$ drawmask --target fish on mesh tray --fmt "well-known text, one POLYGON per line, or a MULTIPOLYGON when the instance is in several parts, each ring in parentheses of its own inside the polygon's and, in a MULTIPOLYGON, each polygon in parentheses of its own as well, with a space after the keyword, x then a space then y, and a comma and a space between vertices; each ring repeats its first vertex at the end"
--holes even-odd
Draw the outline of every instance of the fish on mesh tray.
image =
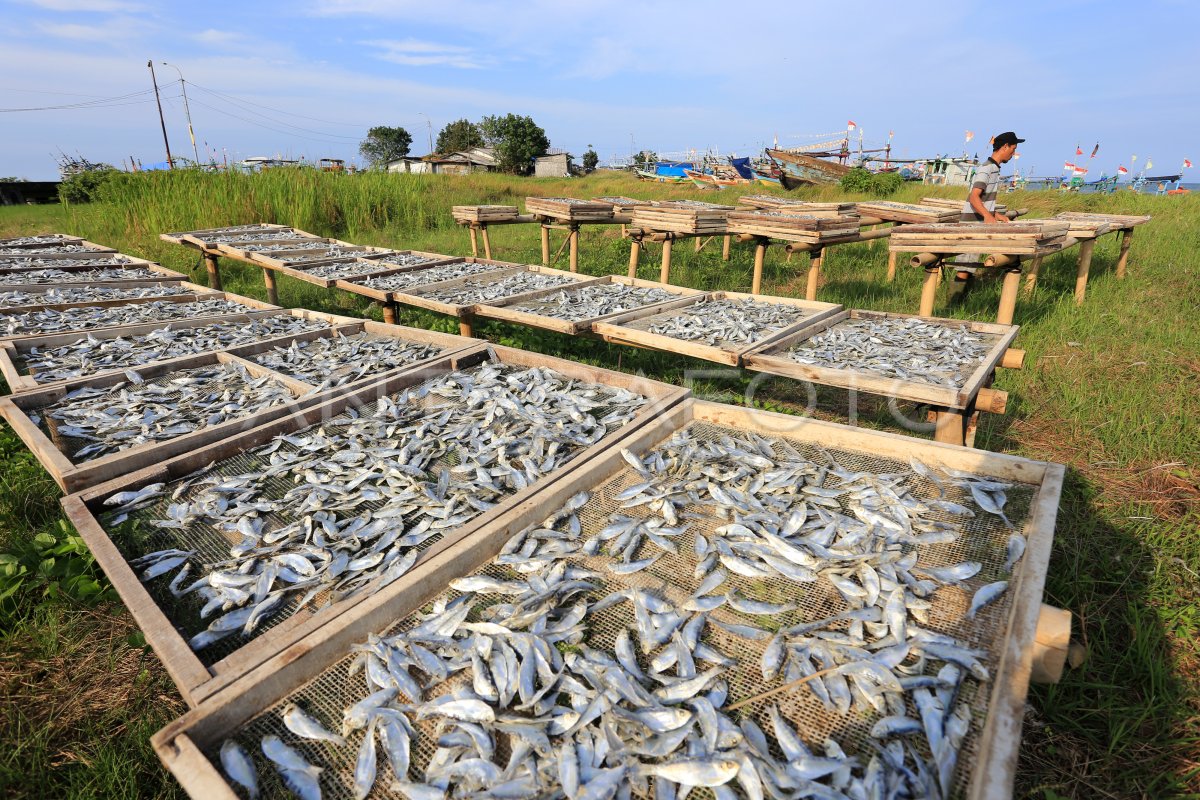
POLYGON ((59 333, 77 330, 138 324, 146 322, 245 313, 248 309, 246 305, 221 299, 183 303, 167 301, 155 301, 116 306, 76 307, 62 310, 44 309, 14 314, 0 314, 0 334, 9 336, 59 333))
POLYGON ((330 280, 348 278, 358 275, 380 272, 388 269, 419 264, 433 261, 436 259, 420 256, 403 255, 394 261, 373 260, 361 260, 357 258, 349 258, 337 262, 311 267, 303 267, 302 271, 310 275, 330 280))
MULTIPOLYGON (((316 681, 252 721, 221 745, 220 764, 232 781, 254 793, 261 771, 277 772, 293 790, 337 781, 360 797, 387 785, 407 797, 580 797, 613 797, 624 784, 641 796, 668 797, 697 786, 753 797, 830 797, 951 797, 963 743, 983 727, 973 707, 993 655, 939 629, 933 604, 983 571, 978 561, 941 566, 931 547, 958 538, 973 514, 1001 514, 1007 483, 951 470, 940 475, 919 461, 886 474, 848 468, 824 450, 807 458, 787 441, 735 432, 707 442, 684 430, 644 457, 621 452, 635 473, 593 495, 585 491, 508 541, 488 567, 449 583, 449 589, 387 634, 360 642, 330 673, 338 688, 332 697, 315 694, 316 681), (653 571, 659 559, 677 565, 656 573, 662 588, 650 590, 624 576, 653 571), (785 701, 758 696, 744 712, 735 709, 750 696, 799 681, 785 701), (833 732, 815 736, 808 719, 831 719, 833 732), (974 509, 943 499, 951 491, 967 494, 974 509), (838 602, 805 603, 817 593, 838 602), (620 503, 615 513, 600 511, 607 501, 620 503)), ((981 587, 969 617, 1005 594, 1006 581, 981 587)), ((1024 550, 1010 546, 1009 573, 1024 550)))
POLYGON ((6 239, 0 242, 0 246, 8 248, 25 245, 31 245, 63 243, 68 238, 74 238, 58 234, 50 234, 52 235, 18 237, 6 239))
POLYGON ((254 377, 240 364, 228 363, 181 370, 147 382, 134 370, 127 370, 126 381, 106 387, 83 387, 66 394, 62 400, 40 410, 40 416, 30 415, 36 425, 44 422, 58 435, 81 441, 82 445, 67 455, 76 463, 82 463, 149 442, 168 440, 291 401, 294 395, 273 376, 254 377))
POLYGON ((389 275, 379 276, 365 279, 357 283, 369 288, 387 291, 399 291, 417 286, 435 283, 452 279, 502 270, 510 267, 500 265, 468 262, 464 261, 423 269, 389 275))
POLYGON ((87 266, 99 267, 104 266, 115 266, 132 263, 132 258, 120 255, 113 255, 90 258, 55 259, 35 258, 0 258, 0 269, 25 269, 46 268, 46 269, 87 266))
POLYGON ((846 319, 787 350, 786 358, 801 364, 869 372, 896 379, 909 380, 961 389, 970 374, 980 365, 995 343, 995 336, 972 331, 965 326, 930 323, 916 318, 846 319))
MULTIPOLYGON (((9 308, 36 305, 51 305, 60 304, 173 296, 192 293, 194 289, 176 285, 148 285, 136 287, 119 287, 87 286, 64 288, 53 288, 43 292, 32 292, 16 290, 4 292, 0 292, 0 308, 9 308)), ((4 283, 4 276, 0 276, 0 283, 4 283)))
POLYGON ((486 363, 440 376, 304 430, 286 434, 233 460, 257 464, 253 471, 224 475, 223 462, 175 482, 109 498, 118 509, 100 520, 107 526, 119 524, 129 515, 148 532, 186 528, 216 532, 226 553, 214 563, 177 557, 178 551, 161 551, 134 559, 135 567, 167 564, 142 573, 145 579, 197 567, 187 592, 197 591, 207 606, 185 624, 201 629, 189 642, 199 651, 237 632, 250 638, 261 621, 299 601, 301 607, 322 594, 340 599, 372 585, 375 591, 403 575, 414 563, 420 549, 542 478, 632 419, 648 401, 641 394, 569 378, 545 367, 522 368, 486 363), (241 534, 232 547, 225 532, 241 534))
POLYGON ((34 285, 64 283, 109 282, 155 279, 166 279, 166 275, 141 267, 120 269, 102 269, 75 271, 68 271, 60 269, 31 269, 8 273, 0 274, 0 284, 15 285, 34 285))
POLYGON ((574 321, 596 318, 653 304, 678 299, 680 295, 655 287, 639 287, 616 283, 590 285, 560 292, 552 296, 523 302, 510 307, 514 309, 553 318, 574 321))
POLYGON ((290 231, 282 231, 277 230, 254 233, 201 234, 195 237, 209 243, 220 243, 231 244, 244 242, 249 243, 273 240, 281 240, 299 242, 312 241, 312 237, 301 237, 290 231))
POLYGON ((346 385, 369 374, 385 371, 432 358, 443 351, 439 345, 408 341, 398 338, 374 336, 366 332, 347 336, 339 334, 335 337, 294 342, 251 357, 256 363, 302 381, 317 385, 319 389, 346 385))
POLYGON ((284 314, 248 320, 220 321, 201 326, 175 329, 169 325, 145 334, 107 339, 99 339, 89 335, 67 344, 51 347, 31 346, 22 361, 23 367, 41 383, 68 379, 105 371, 133 368, 155 361, 214 350, 221 350, 262 340, 327 328, 331 325, 323 320, 311 320, 284 314))
POLYGON ((575 279, 566 276, 522 271, 508 275, 498 280, 490 280, 485 277, 469 279, 462 284, 456 286, 437 289, 422 293, 422 297, 451 305, 468 305, 490 301, 528 292, 574 283, 575 279))
POLYGON ((387 265, 391 267, 405 267, 434 262, 440 259, 429 256, 420 255, 412 253, 394 253, 375 259, 371 259, 372 263, 387 265))
POLYGON ((76 244, 67 244, 66 243, 48 246, 28 247, 14 247, 0 246, 0 254, 9 255, 16 255, 46 253, 81 252, 97 252, 97 248, 76 244))
MULTIPOLYGON (((349 249, 341 247, 330 247, 319 252, 304 254, 298 254, 285 256, 279 260, 289 265, 300 264, 316 261, 320 261, 342 257, 356 258, 365 251, 354 249, 349 249)), ((289 249, 309 249, 293 247, 289 249)))
POLYGON ((648 332, 688 341, 701 341, 709 345, 719 346, 726 343, 751 344, 774 332, 793 325, 814 312, 784 304, 770 303, 747 298, 743 299, 723 299, 704 301, 653 320, 647 327, 648 332))

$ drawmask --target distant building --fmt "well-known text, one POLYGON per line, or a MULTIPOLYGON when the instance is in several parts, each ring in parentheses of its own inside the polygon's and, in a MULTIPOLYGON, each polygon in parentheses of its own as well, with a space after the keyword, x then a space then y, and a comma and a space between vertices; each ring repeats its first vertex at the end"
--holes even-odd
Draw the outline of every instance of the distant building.
POLYGON ((564 152, 535 158, 534 171, 534 177, 567 177, 571 175, 568 158, 568 154, 564 152))
POLYGON ((978 161, 974 159, 958 158, 940 158, 927 162, 922 183, 929 185, 960 186, 969 186, 978 166, 978 161))
POLYGON ((386 170, 390 173, 433 173, 433 164, 427 160, 429 156, 422 157, 409 156, 405 156, 388 162, 386 170))

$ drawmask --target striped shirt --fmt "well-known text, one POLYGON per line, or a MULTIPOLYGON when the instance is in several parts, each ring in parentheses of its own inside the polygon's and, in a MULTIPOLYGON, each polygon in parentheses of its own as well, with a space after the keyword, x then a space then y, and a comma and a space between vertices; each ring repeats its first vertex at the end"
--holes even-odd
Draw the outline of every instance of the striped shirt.
POLYGON ((1000 184, 1000 165, 990 157, 976 172, 968 194, 968 200, 964 201, 960 214, 960 222, 982 222, 983 218, 975 212, 969 201, 970 192, 978 188, 982 190, 981 200, 985 208, 990 212, 995 213, 996 200, 1000 184))

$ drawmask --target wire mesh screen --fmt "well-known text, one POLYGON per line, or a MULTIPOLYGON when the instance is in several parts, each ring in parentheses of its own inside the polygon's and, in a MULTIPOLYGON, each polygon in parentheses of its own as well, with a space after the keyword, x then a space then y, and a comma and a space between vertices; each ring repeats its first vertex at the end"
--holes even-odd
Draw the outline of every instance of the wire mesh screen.
POLYGON ((284 384, 270 377, 256 378, 247 374, 239 364, 217 364, 170 372, 138 383, 126 381, 104 388, 83 387, 71 392, 62 400, 35 410, 31 415, 57 448, 76 465, 151 442, 162 442, 214 425, 251 416, 256 413, 291 401, 295 396, 284 384))
MULTIPOLYGON (((354 769, 364 730, 353 731, 344 747, 303 739, 288 731, 281 716, 289 703, 297 703, 332 731, 341 727, 344 710, 371 693, 361 674, 353 674, 351 654, 229 735, 253 755, 267 797, 286 795, 272 766, 257 746, 262 737, 272 733, 298 749, 310 762, 324 768, 320 782, 327 798, 354 797, 354 769)), ((1004 642, 1011 598, 1007 593, 972 620, 963 618, 974 588, 1004 575, 1005 543, 1010 531, 995 516, 980 514, 966 522, 962 535, 953 543, 919 547, 920 563, 935 566, 977 559, 983 566, 964 588, 944 586, 934 594, 925 627, 988 652, 982 661, 994 676, 1004 642)), ((606 568, 614 561, 610 556, 568 555, 569 564, 593 571, 587 580, 598 585, 581 596, 590 606, 615 591, 634 587, 679 605, 696 591, 694 544, 697 533, 712 538, 714 529, 729 522, 706 505, 690 505, 679 512, 690 528, 677 538, 678 556, 644 543, 632 558, 643 559, 650 549, 662 555, 649 569, 619 576, 606 568)), ((735 723, 750 717, 766 732, 772 729, 767 709, 774 705, 815 752, 828 736, 838 742, 848 754, 864 761, 874 755, 869 732, 878 717, 855 709, 847 716, 830 710, 805 686, 727 712, 735 723)), ((768 616, 740 613, 727 604, 709 612, 709 620, 752 625, 772 633, 800 623, 825 620, 849 607, 828 582, 798 584, 783 578, 746 578, 731 572, 723 588, 734 589, 748 599, 796 604, 794 610, 768 616)), ((759 667, 767 642, 743 638, 707 623, 701 641, 737 661, 722 677, 728 684, 728 707, 783 684, 783 679, 765 680, 759 667)), ((578 513, 584 539, 597 534, 616 512, 633 517, 652 515, 645 506, 631 507, 617 495, 643 478, 627 467, 595 487, 578 513)), ((991 684, 967 679, 957 697, 973 710, 971 726, 959 753, 951 796, 961 796, 980 757, 980 733, 986 720, 991 684)), ((586 615, 584 645, 612 654, 617 633, 637 624, 627 602, 586 615)), ((843 468, 854 472, 868 471, 881 476, 912 473, 908 464, 859 451, 827 450, 843 468)), ((438 747, 439 727, 429 720, 416 722, 409 780, 419 781, 438 747)), ((1006 512, 1017 530, 1025 530, 1038 487, 1020 484, 1010 487, 1006 512)), ((697 421, 684 428, 694 441, 716 442, 745 432, 697 421)), ((470 686, 470 669, 448 681, 428 687, 425 701, 470 686)), ((402 618, 381 635, 388 637, 414 628, 430 613, 432 602, 402 618)), ((494 560, 475 572, 504 580, 524 579, 519 571, 494 560)), ((382 758, 372 797, 405 797, 390 788, 391 776, 382 758)), ((499 594, 477 593, 468 621, 480 621, 480 609, 512 600, 499 594)), ((939 487, 916 475, 906 484, 917 498, 939 497, 939 487)), ((819 447, 801 440, 784 439, 807 458, 817 459, 824 455, 819 447)), ((504 765, 510 743, 505 735, 496 731, 497 761, 504 765)), ((787 761, 774 737, 768 738, 773 757, 787 761)), ((948 487, 945 498, 965 503, 971 499, 948 487)), ((646 672, 653 656, 637 653, 638 665, 646 672)), ((206 749, 215 764, 219 740, 206 749)), ((448 588, 442 600, 460 595, 448 588)), ((907 714, 918 716, 909 699, 907 714)), ((707 789, 699 789, 698 796, 713 796, 707 789)))
POLYGON ((444 348, 433 344, 408 340, 401 337, 381 336, 362 333, 353 335, 299 342, 252 356, 256 363, 294 378, 314 385, 341 386, 368 375, 415 364, 434 357, 444 352, 444 348))
MULTIPOLYGON (((427 382, 406 396, 403 425, 382 416, 366 429, 357 423, 373 416, 372 407, 352 408, 316 425, 279 436, 271 442, 218 461, 202 470, 167 484, 161 496, 114 524, 103 514, 99 520, 127 560, 165 550, 195 551, 191 561, 199 565, 226 564, 243 535, 225 522, 210 522, 204 518, 174 522, 170 507, 224 494, 228 498, 216 502, 251 504, 261 522, 262 541, 268 542, 271 532, 313 520, 314 511, 290 493, 301 480, 315 486, 325 485, 317 471, 333 467, 350 448, 375 449, 390 452, 398 465, 405 465, 401 453, 425 448, 427 436, 437 454, 418 480, 422 492, 438 485, 447 471, 461 464, 474 468, 489 464, 492 451, 472 451, 475 439, 438 438, 438 433, 424 433, 436 420, 453 421, 485 408, 484 399, 468 391, 457 402, 438 393, 437 387, 456 381, 468 386, 493 365, 485 364, 427 382), (268 474, 270 465, 296 457, 298 468, 268 474)), ((352 474, 339 480, 348 485, 357 474, 368 491, 353 492, 332 487, 318 510, 333 512, 342 523, 387 509, 389 527, 404 531, 418 530, 432 513, 423 495, 404 494, 414 486, 391 475, 371 474, 372 468, 386 462, 381 459, 346 468, 352 474)), ((630 421, 645 399, 622 390, 585 382, 564 380, 557 390, 565 395, 587 393, 594 405, 589 411, 596 441, 630 421)), ((204 664, 211 665, 259 637, 264 631, 321 608, 332 598, 328 588, 317 587, 306 604, 296 592, 249 634, 233 633, 196 652, 204 664)), ((200 615, 205 602, 196 592, 177 597, 164 577, 145 584, 148 593, 184 637, 190 638, 206 630, 217 614, 200 615)), ((525 478, 531 483, 542 483, 585 450, 585 444, 571 438, 572 434, 542 430, 529 434, 548 443, 546 459, 536 477, 525 478)), ((458 527, 474 523, 488 508, 516 494, 520 486, 497 481, 495 494, 478 505, 459 505, 454 511, 455 526, 433 527, 432 534, 414 546, 419 552, 432 547, 458 527)), ((533 384, 530 371, 502 366, 501 375, 522 375, 533 384)), ((497 407, 496 420, 513 412, 497 407)), ((367 551, 368 541, 354 555, 367 551)))
POLYGON ((513 310, 575 322, 580 322, 677 299, 682 295, 654 287, 641 287, 615 283, 608 283, 566 288, 550 295, 513 304, 507 307, 513 310))
POLYGON ((8 336, 65 333, 73 331, 141 324, 149 322, 196 318, 245 313, 248 309, 247 305, 225 300, 206 300, 194 302, 178 302, 166 300, 153 300, 145 302, 114 306, 85 306, 61 310, 47 309, 17 313, 0 313, 0 333, 8 336))
POLYGON ((622 327, 689 342, 703 344, 730 351, 740 350, 777 332, 804 320, 818 312, 783 304, 770 303, 758 300, 719 299, 701 302, 688 306, 621 323, 622 327))

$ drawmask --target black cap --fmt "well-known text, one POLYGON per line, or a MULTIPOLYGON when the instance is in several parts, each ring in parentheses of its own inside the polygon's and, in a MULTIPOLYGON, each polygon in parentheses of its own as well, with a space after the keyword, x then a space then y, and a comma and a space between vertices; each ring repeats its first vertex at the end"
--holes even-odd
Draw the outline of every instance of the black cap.
POLYGON ((1011 144, 1018 144, 1027 140, 1017 137, 1014 131, 1007 131, 995 136, 993 140, 993 147, 997 149, 1003 146, 1011 144))

